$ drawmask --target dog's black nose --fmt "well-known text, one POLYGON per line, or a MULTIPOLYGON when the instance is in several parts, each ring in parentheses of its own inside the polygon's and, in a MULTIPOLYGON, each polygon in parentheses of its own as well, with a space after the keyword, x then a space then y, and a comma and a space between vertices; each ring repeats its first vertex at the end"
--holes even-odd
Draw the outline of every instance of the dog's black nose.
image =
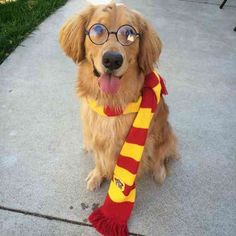
POLYGON ((104 53, 102 60, 103 65, 108 69, 110 70, 114 70, 120 68, 123 62, 123 58, 121 54, 117 52, 111 51, 107 51, 109 52, 104 53))

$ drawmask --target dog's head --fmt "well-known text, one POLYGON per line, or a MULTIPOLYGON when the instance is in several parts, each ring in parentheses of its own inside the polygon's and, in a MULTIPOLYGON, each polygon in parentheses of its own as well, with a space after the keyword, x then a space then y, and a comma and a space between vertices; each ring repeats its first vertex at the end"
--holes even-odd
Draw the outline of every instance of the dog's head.
POLYGON ((98 87, 101 93, 110 95, 114 95, 119 91, 132 89, 136 81, 132 81, 132 77, 138 78, 132 75, 136 75, 141 74, 145 75, 154 69, 154 65, 158 59, 161 51, 161 42, 157 34, 147 21, 137 12, 129 9, 125 5, 112 3, 107 5, 90 6, 83 10, 79 15, 75 16, 65 23, 60 32, 60 43, 66 54, 82 67, 84 65, 90 72, 98 82, 98 87))

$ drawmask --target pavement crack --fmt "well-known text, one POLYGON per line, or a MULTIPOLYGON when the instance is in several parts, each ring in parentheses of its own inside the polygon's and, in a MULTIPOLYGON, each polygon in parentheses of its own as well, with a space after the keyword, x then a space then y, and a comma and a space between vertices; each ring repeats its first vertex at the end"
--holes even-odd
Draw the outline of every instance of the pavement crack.
POLYGON ((43 218, 45 219, 59 221, 72 224, 79 225, 83 226, 92 227, 92 225, 85 223, 77 221, 67 219, 54 216, 47 215, 39 213, 27 211, 25 210, 17 209, 1 206, 0 205, 0 210, 3 210, 18 213, 26 215, 35 216, 33 217, 43 218))
MULTIPOLYGON (((0 210, 12 212, 20 214, 22 214, 35 217, 42 218, 44 219, 57 221, 67 223, 76 225, 90 227, 94 227, 90 224, 78 221, 68 219, 54 216, 38 213, 36 212, 32 212, 20 209, 11 208, 3 206, 0 205, 0 210)), ((133 233, 129 233, 129 235, 136 236, 144 236, 144 235, 133 233)))

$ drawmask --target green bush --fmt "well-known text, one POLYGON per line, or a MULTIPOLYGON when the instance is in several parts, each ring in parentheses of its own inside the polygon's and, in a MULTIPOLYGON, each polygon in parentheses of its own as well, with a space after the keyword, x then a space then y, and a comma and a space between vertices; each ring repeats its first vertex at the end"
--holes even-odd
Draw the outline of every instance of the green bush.
POLYGON ((0 65, 4 60, 19 44, 26 36, 34 30, 37 25, 41 22, 54 11, 61 6, 65 4, 68 0, 18 0, 14 1, 0 1, 0 65))

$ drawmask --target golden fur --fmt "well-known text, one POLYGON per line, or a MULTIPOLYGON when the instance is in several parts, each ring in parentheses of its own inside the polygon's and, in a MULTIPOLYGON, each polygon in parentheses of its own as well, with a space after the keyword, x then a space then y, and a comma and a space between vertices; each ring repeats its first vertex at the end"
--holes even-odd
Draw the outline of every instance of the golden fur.
MULTIPOLYGON (((82 108, 83 131, 85 150, 93 152, 95 159, 95 167, 89 174, 87 178, 87 189, 92 190, 98 188, 104 178, 111 179, 117 158, 123 143, 136 115, 134 114, 125 115, 114 117, 104 117, 99 115, 90 109, 86 101, 87 98, 91 98, 96 99, 99 105, 118 107, 124 108, 128 103, 136 101, 140 94, 141 89, 143 85, 145 75, 154 69, 154 64, 158 59, 161 52, 161 42, 157 34, 151 26, 139 13, 129 9, 125 6, 112 3, 107 5, 89 6, 78 15, 75 16, 65 23, 60 32, 60 43, 66 54, 74 60, 78 65, 78 94, 83 99, 82 108), (103 53, 109 50, 120 52, 124 58, 123 64, 115 73, 116 76, 121 76, 121 85, 119 91, 113 95, 107 95, 100 90, 97 77, 93 73, 93 62, 99 73, 104 71, 101 60, 103 53), (126 24, 132 25, 141 35, 131 46, 122 46, 116 39, 115 35, 110 35, 109 40, 104 44, 99 46, 92 43, 85 34, 85 30, 90 28, 95 23, 102 23, 111 31, 116 31, 121 25, 126 24)), ((156 181, 162 184, 167 174, 166 163, 169 158, 176 159, 178 155, 176 149, 176 140, 168 120, 168 108, 163 98, 162 98, 158 109, 150 126, 143 156, 141 162, 138 175, 144 172, 151 171, 156 181)))

